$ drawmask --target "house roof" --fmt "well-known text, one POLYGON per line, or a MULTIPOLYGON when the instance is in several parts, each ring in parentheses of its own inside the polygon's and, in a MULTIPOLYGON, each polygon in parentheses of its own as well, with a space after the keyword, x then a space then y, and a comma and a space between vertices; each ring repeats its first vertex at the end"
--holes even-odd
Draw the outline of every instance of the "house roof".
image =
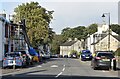
POLYGON ((90 44, 92 45, 96 44, 107 36, 107 34, 101 34, 101 40, 100 38, 97 42, 90 44))
MULTIPOLYGON (((91 44, 92 45, 96 44, 107 36, 108 35, 103 35, 101 39, 96 42, 91 44)), ((115 38, 119 41, 120 41, 120 36, 113 35, 111 35, 115 38)))
POLYGON ((11 23, 9 21, 4 18, 4 17, 0 15, 0 20, 4 22, 11 23))
POLYGON ((78 41, 68 41, 64 43, 59 46, 70 46, 77 42, 78 41))
POLYGON ((111 35, 118 40, 119 42, 120 40, 120 36, 119 36, 111 35))

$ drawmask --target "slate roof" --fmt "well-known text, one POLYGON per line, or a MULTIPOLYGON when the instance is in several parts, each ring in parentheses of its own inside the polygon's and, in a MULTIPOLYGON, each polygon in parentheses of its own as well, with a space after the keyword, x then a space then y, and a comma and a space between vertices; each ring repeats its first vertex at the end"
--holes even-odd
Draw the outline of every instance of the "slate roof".
POLYGON ((78 41, 68 41, 64 43, 59 46, 70 46, 77 42, 78 41))
MULTIPOLYGON (((103 35, 101 39, 96 42, 91 44, 92 45, 96 44, 107 36, 108 35, 103 35)), ((112 36, 118 40, 120 43, 120 36, 112 35, 112 36)))
POLYGON ((111 35, 118 40, 120 43, 120 36, 119 36, 111 35))
POLYGON ((96 42, 91 44, 92 45, 96 44, 107 36, 107 34, 101 34, 101 37, 103 37, 96 42))

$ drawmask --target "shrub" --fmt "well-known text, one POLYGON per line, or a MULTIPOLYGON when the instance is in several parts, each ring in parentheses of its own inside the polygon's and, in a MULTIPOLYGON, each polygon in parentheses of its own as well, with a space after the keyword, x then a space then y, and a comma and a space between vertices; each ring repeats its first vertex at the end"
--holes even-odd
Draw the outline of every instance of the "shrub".
POLYGON ((78 52, 76 50, 72 50, 71 49, 70 54, 77 54, 78 56, 78 52))

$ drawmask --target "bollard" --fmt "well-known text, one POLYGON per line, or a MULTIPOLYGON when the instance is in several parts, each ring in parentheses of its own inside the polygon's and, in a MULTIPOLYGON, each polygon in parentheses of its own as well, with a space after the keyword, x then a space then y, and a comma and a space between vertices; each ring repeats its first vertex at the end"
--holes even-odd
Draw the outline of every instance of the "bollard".
POLYGON ((117 68, 116 67, 116 60, 113 60, 113 69, 115 72, 117 68))
POLYGON ((111 59, 111 69, 115 71, 116 71, 116 60, 111 59))
POLYGON ((13 69, 15 69, 15 59, 14 57, 13 65, 13 69))
POLYGON ((110 59, 110 71, 112 68, 112 59, 110 59))

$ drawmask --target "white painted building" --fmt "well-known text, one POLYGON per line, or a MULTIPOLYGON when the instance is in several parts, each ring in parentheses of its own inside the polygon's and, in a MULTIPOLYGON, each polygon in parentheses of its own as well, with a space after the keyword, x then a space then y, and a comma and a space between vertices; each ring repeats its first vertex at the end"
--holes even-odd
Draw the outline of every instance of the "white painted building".
MULTIPOLYGON (((92 43, 97 43, 95 42, 99 41, 107 35, 108 35, 108 30, 109 26, 105 24, 102 25, 98 25, 98 31, 91 35, 90 34, 86 40, 87 45, 86 43, 87 46, 85 47, 93 53, 95 52, 95 47, 93 46, 96 46, 92 43)), ((111 33, 111 35, 118 36, 118 34, 114 33, 116 32, 110 31, 111 33)))
POLYGON ((83 42, 85 41, 80 40, 82 41, 78 40, 77 39, 76 37, 74 40, 70 39, 64 43, 60 45, 60 55, 65 56, 66 55, 70 56, 71 51, 74 50, 78 52, 78 53, 82 51, 83 49, 83 42))
POLYGON ((0 60, 1 62, 4 56, 5 48, 4 49, 5 41, 5 21, 3 16, 1 14, 0 17, 0 60))

